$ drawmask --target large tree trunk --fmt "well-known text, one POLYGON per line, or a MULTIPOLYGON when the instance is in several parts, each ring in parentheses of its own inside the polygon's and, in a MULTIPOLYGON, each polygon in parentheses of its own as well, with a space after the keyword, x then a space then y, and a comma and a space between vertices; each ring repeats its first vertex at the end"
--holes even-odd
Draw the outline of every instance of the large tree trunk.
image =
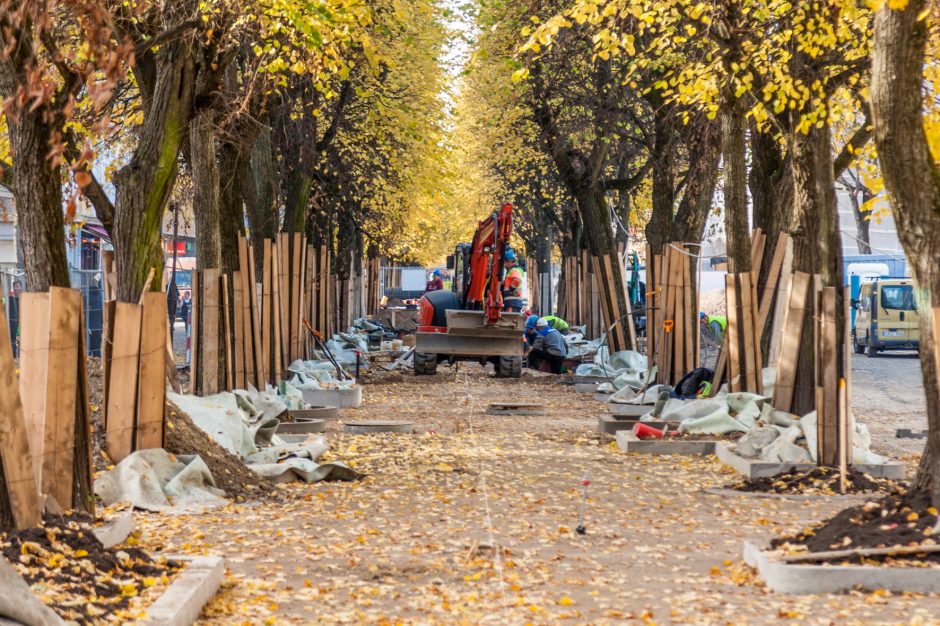
POLYGON ((244 235, 244 222, 245 218, 244 201, 246 184, 251 177, 250 160, 251 140, 239 137, 229 141, 223 141, 219 147, 219 171, 221 183, 219 204, 220 208, 220 244, 221 266, 223 273, 230 273, 239 269, 238 239, 244 235))
POLYGON ((282 230, 286 232, 304 232, 307 211, 313 187, 313 177, 305 170, 308 164, 302 164, 303 170, 299 168, 292 170, 287 177, 286 181, 284 218, 282 230))
POLYGON ((872 254, 870 243, 870 214, 862 210, 862 206, 867 200, 864 190, 859 190, 857 186, 849 191, 849 195, 853 210, 853 214, 857 229, 857 241, 858 249, 860 254, 872 254), (859 196, 860 192, 862 196, 861 202, 859 196))
MULTIPOLYGON (((117 299, 127 302, 138 301, 151 266, 159 272, 165 263, 161 242, 161 225, 165 206, 177 176, 178 157, 191 112, 194 82, 194 64, 189 44, 183 40, 165 44, 154 55, 151 71, 137 74, 144 93, 144 119, 138 133, 138 145, 131 160, 114 174, 116 193, 113 239, 117 269, 117 299), (145 76, 150 82, 142 80, 145 76)), ((161 284, 158 278, 151 286, 159 290, 161 284)))
POLYGON ((933 159, 923 126, 922 94, 925 47, 932 16, 918 17, 927 6, 927 0, 912 0, 900 11, 883 7, 875 14, 871 95, 876 141, 883 178, 890 200, 900 239, 909 260, 914 277, 919 287, 918 298, 921 337, 920 354, 929 428, 926 446, 914 482, 914 489, 929 491, 935 506, 940 506, 940 392, 935 358, 938 338, 933 335, 932 309, 940 308, 940 266, 937 262, 940 239, 940 171, 933 159))
MULTIPOLYGON (((277 167, 275 162, 272 141, 272 132, 269 126, 263 126, 252 146, 250 157, 251 180, 246 179, 244 191, 251 242, 256 251, 263 249, 263 240, 274 236, 278 229, 277 196, 277 167)), ((263 261, 262 255, 255 253, 256 275, 261 276, 263 261)))
POLYGON ((70 287, 63 222, 62 183, 59 167, 52 167, 49 155, 53 130, 44 118, 50 113, 44 106, 34 111, 22 110, 17 117, 7 117, 14 169, 13 190, 16 203, 18 234, 25 266, 27 291, 46 291, 52 286, 70 287))
MULTIPOLYGON (((842 249, 835 189, 830 130, 828 123, 824 123, 821 128, 813 125, 806 135, 798 132, 791 134, 790 143, 794 189, 794 222, 792 226, 794 270, 820 275, 823 287, 836 287, 836 310, 841 312, 843 299, 842 280, 842 249)), ((814 308, 810 297, 805 315, 792 409, 794 413, 802 415, 815 409, 813 325, 814 308)), ((837 371, 841 377, 845 370, 842 351, 837 352, 837 371)), ((837 337, 842 337, 844 320, 839 314, 836 325, 837 337)))
POLYGON ((675 139, 670 113, 663 106, 654 111, 654 142, 653 153, 654 165, 652 171, 652 209, 650 219, 645 228, 646 239, 655 254, 661 254, 664 246, 670 239, 676 200, 675 164, 677 143, 675 139))
POLYGON ((747 213, 748 209, 746 176, 745 137, 746 127, 744 117, 732 104, 726 104, 721 108, 722 146, 724 169, 724 180, 725 224, 727 243, 728 268, 730 273, 744 273, 751 271, 751 242, 747 213))
POLYGON ((219 268, 221 264, 220 225, 220 176, 217 158, 216 125, 216 112, 210 108, 197 113, 189 123, 189 156, 194 188, 193 207, 195 219, 195 236, 197 255, 196 266, 199 271, 208 268, 219 268))
POLYGON ((671 240, 693 243, 702 241, 705 227, 716 189, 721 153, 721 134, 719 125, 709 121, 700 121, 695 127, 685 130, 685 143, 690 163, 685 179, 685 187, 671 229, 671 240))

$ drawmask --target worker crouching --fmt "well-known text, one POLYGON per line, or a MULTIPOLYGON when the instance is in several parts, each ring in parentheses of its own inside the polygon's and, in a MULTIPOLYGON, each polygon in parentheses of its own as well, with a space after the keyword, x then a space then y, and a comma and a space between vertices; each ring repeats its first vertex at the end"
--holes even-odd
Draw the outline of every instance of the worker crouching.
POLYGON ((567 354, 567 347, 561 332, 551 327, 545 318, 540 318, 536 323, 536 335, 527 358, 529 367, 536 370, 540 369, 543 362, 548 362, 552 373, 560 374, 567 354))

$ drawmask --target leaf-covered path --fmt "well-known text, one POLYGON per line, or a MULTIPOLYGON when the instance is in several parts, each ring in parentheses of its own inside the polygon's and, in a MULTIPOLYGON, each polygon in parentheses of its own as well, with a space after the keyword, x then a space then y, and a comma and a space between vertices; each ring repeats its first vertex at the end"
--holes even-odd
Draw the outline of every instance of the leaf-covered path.
POLYGON ((416 435, 354 436, 330 432, 331 454, 370 474, 361 482, 278 487, 276 502, 236 505, 199 516, 140 516, 141 544, 154 550, 225 555, 229 569, 223 592, 209 605, 200 624, 447 624, 646 623, 761 624, 787 619, 799 624, 914 623, 940 615, 940 598, 861 593, 791 598, 768 593, 739 560, 743 538, 767 539, 774 533, 797 531, 844 506, 846 502, 716 496, 703 490, 728 484, 733 476, 714 460, 626 455, 593 433, 602 405, 563 386, 527 378, 520 382, 503 382, 464 372, 428 381, 405 376, 395 382, 366 387, 366 404, 346 418, 414 418, 416 435), (548 407, 546 416, 492 417, 481 415, 487 403, 500 400, 541 401, 548 407), (592 480, 584 537, 577 534, 580 481, 586 471, 592 480))

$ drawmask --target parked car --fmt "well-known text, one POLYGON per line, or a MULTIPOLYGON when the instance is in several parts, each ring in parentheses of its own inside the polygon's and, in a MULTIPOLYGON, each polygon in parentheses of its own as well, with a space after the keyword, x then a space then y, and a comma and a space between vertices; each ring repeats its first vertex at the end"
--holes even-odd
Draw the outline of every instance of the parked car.
POLYGON ((870 357, 876 357, 878 352, 885 350, 919 350, 919 317, 916 307, 914 282, 911 278, 888 278, 875 280, 861 284, 858 298, 852 302, 856 312, 852 335, 855 352, 859 354, 865 352, 870 357))

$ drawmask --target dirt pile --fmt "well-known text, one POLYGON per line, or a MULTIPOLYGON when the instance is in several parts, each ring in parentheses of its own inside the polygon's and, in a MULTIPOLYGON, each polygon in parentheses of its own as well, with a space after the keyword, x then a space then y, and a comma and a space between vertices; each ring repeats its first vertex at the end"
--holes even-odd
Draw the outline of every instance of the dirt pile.
MULTIPOLYGON (((930 505, 929 495, 924 493, 909 493, 903 490, 898 490, 880 499, 845 509, 826 521, 793 537, 786 537, 773 540, 771 544, 774 548, 791 548, 795 546, 803 546, 811 552, 904 546, 936 546, 938 511, 930 505)), ((845 560, 851 562, 862 563, 893 560, 940 563, 940 552, 919 555, 915 554, 877 557, 854 557, 845 560)))
POLYGON ((250 469, 239 459, 220 446, 195 424, 188 415, 171 402, 166 403, 166 423, 165 450, 175 454, 198 454, 209 468, 215 481, 216 486, 224 491, 228 497, 238 501, 262 498, 271 492, 272 484, 250 469))
POLYGON ((37 596, 70 623, 82 624, 124 623, 134 600, 139 594, 159 591, 169 585, 169 579, 181 568, 178 564, 161 559, 155 560, 142 550, 129 546, 105 548, 92 533, 91 518, 83 514, 47 515, 42 526, 8 533, 3 537, 2 552, 30 585, 37 585, 37 596))
MULTIPOLYGON (((779 494, 835 495, 840 493, 840 475, 836 468, 816 467, 808 471, 788 473, 776 476, 741 480, 728 486, 728 488, 747 492, 774 493, 779 494)), ((852 468, 847 471, 847 494, 882 494, 895 492, 901 489, 901 485, 893 480, 876 478, 852 468)))

